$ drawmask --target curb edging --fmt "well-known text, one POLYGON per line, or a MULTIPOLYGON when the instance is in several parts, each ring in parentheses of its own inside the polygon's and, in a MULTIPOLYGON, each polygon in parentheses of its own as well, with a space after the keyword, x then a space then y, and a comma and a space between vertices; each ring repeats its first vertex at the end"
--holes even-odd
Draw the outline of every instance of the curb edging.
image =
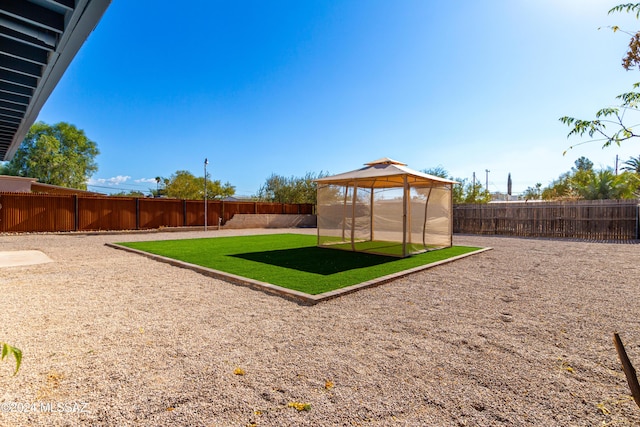
POLYGON ((135 249, 114 243, 104 243, 109 247, 140 255, 156 261, 191 270, 201 274, 233 284, 247 287, 267 293, 272 294, 306 305, 313 305, 364 289, 375 287, 406 276, 474 255, 494 249, 490 247, 484 248, 457 256, 416 267, 391 274, 357 284, 316 295, 312 295, 276 285, 206 267, 135 249))

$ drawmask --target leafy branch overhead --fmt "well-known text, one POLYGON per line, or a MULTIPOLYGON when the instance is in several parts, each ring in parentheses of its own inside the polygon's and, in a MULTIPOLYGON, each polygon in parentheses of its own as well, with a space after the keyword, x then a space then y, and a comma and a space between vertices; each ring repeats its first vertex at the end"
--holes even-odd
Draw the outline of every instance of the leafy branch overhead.
MULTIPOLYGON (((567 137, 576 136, 583 137, 586 133, 590 138, 598 137, 590 141, 604 141, 603 147, 609 146, 613 143, 619 145, 626 140, 640 136, 640 134, 635 133, 632 128, 638 125, 631 126, 624 123, 624 113, 630 110, 637 110, 640 99, 640 93, 636 92, 628 92, 617 96, 622 102, 619 107, 609 107, 600 109, 596 114, 594 120, 582 120, 567 116, 561 117, 560 121, 572 128, 567 137), (607 129, 607 125, 615 126, 615 131, 611 132, 607 129)), ((640 87, 640 83, 634 83, 634 89, 640 87)))
MULTIPOLYGON (((619 108, 613 107, 603 108, 596 113, 596 119, 592 120, 583 120, 565 116, 560 118, 560 121, 572 128, 567 137, 578 136, 582 137, 586 132, 591 138, 600 137, 595 141, 604 141, 603 147, 607 147, 613 143, 620 145, 623 141, 640 136, 633 132, 633 127, 629 126, 624 123, 624 113, 629 109, 637 110, 640 97, 640 93, 636 92, 628 92, 615 97, 623 101, 619 108), (617 126, 617 130, 611 133, 607 131, 607 124, 617 126)), ((640 83, 635 83, 634 88, 638 87, 640 83)))
MULTIPOLYGON (((632 138, 640 137, 640 133, 635 133, 633 129, 637 124, 632 125, 625 122, 625 114, 629 112, 637 112, 640 99, 640 92, 631 91, 619 95, 615 98, 621 101, 619 106, 603 108, 596 112, 595 119, 585 120, 567 116, 562 117, 558 120, 572 128, 566 137, 576 136, 581 137, 587 135, 593 139, 585 142, 603 141, 603 148, 614 144, 619 145, 623 142, 632 138)), ((640 68, 640 31, 633 33, 625 32, 631 35, 628 51, 622 61, 622 68, 629 70, 637 66, 640 68)), ((635 13, 636 18, 640 18, 640 3, 627 3, 616 6, 609 10, 609 14, 617 12, 635 13)), ((610 27, 614 32, 622 30, 617 26, 610 27)), ((640 82, 633 85, 633 89, 640 87, 640 82)), ((575 147, 570 145, 569 149, 575 147)))
MULTIPOLYGON (((640 65, 640 30, 634 34, 627 32, 626 33, 632 35, 629 44, 629 49, 622 61, 622 65, 627 71, 636 66, 640 65)), ((630 13, 635 12, 636 18, 640 18, 640 3, 627 3, 625 4, 618 5, 609 10, 609 14, 616 12, 623 12, 630 13)), ((615 32, 621 30, 617 25, 610 28, 615 32)))

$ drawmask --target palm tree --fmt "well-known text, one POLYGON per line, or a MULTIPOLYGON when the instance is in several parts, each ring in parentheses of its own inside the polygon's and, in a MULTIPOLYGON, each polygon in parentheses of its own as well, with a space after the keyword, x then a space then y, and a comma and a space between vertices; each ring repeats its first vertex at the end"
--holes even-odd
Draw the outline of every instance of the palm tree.
POLYGON ((159 186, 160 180, 161 182, 161 177, 157 176, 155 179, 157 185, 155 197, 159 197, 160 195, 159 186))
POLYGON ((636 158, 632 157, 628 160, 622 163, 625 165, 620 169, 640 174, 640 155, 636 158))
POLYGON ((633 197, 634 186, 630 183, 628 175, 622 174, 616 176, 611 169, 603 169, 591 174, 586 182, 582 183, 577 183, 576 190, 581 197, 588 200, 605 199, 621 199, 633 197))

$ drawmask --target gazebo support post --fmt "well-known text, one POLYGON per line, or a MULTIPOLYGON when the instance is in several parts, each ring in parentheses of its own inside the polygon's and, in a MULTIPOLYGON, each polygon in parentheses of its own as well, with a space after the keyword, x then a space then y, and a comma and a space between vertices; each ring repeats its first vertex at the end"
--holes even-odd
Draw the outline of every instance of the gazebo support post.
POLYGON ((370 240, 373 241, 374 239, 374 225, 373 221, 374 217, 374 188, 372 185, 371 189, 370 202, 370 240))
POLYGON ((353 192, 352 207, 352 211, 351 234, 351 246, 353 251, 355 251, 355 241, 354 243, 355 238, 356 216, 357 193, 357 181, 354 181, 353 192))
POLYGON ((410 247, 412 243, 412 204, 411 191, 411 187, 412 186, 408 185, 407 190, 407 242, 410 247))
POLYGON ((343 207, 343 213, 342 218, 343 216, 342 227, 342 242, 346 241, 346 224, 347 212, 347 208, 348 190, 349 186, 347 183, 344 188, 345 189, 343 207))
POLYGON ((408 191, 409 187, 408 184, 407 177, 406 174, 403 178, 403 226, 402 249, 402 256, 405 257, 407 256, 407 252, 406 248, 407 242, 407 215, 408 191))
POLYGON ((422 239, 423 245, 426 250, 426 227, 428 215, 428 206, 430 198, 430 196, 433 186, 430 186, 427 195, 425 203, 425 209, 423 226, 422 235, 422 239))
POLYGON ((450 242, 449 246, 452 247, 453 245, 453 185, 455 184, 449 184, 449 192, 450 198, 449 196, 450 201, 449 208, 449 216, 450 220, 448 221, 449 229, 449 234, 450 242))

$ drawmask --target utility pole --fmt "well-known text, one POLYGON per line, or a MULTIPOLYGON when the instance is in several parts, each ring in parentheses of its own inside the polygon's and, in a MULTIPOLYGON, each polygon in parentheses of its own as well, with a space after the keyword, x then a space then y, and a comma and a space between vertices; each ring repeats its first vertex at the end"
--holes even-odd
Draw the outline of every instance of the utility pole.
POLYGON ((473 197, 475 203, 476 185, 476 174, 477 173, 473 172, 472 190, 473 197))
POLYGON ((204 231, 207 231, 207 170, 208 160, 209 159, 205 158, 204 163, 204 231))
POLYGON ((488 193, 489 192, 488 187, 488 175, 490 171, 491 170, 485 169, 486 174, 486 178, 485 191, 488 193))

